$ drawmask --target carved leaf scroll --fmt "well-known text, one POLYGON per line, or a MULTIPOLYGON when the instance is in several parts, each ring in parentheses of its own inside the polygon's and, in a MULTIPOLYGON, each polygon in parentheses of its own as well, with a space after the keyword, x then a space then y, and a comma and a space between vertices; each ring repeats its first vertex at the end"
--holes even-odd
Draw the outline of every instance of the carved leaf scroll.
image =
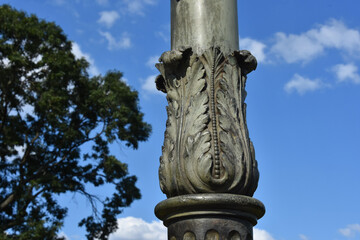
POLYGON ((245 86, 246 77, 241 75, 241 69, 237 67, 237 63, 234 58, 230 57, 228 59, 228 64, 225 64, 223 77, 219 83, 219 89, 217 92, 217 105, 219 121, 219 131, 221 146, 221 158, 226 162, 230 162, 230 166, 235 168, 235 175, 233 176, 232 183, 228 189, 231 192, 240 192, 245 195, 252 195, 256 188, 259 176, 253 150, 252 144, 250 140, 246 123, 246 105, 244 102, 246 95, 245 86))
POLYGON ((244 102, 246 94, 245 87, 246 76, 241 73, 241 64, 239 55, 224 56, 217 48, 212 48, 200 56, 195 55, 188 49, 182 52, 178 51, 166 52, 161 58, 162 63, 157 65, 162 75, 156 79, 158 88, 167 93, 168 104, 167 109, 168 118, 166 126, 165 137, 159 170, 160 184, 162 191, 169 197, 186 194, 196 193, 219 192, 235 193, 252 196, 257 186, 258 176, 257 167, 252 144, 249 138, 246 123, 246 106, 244 102))

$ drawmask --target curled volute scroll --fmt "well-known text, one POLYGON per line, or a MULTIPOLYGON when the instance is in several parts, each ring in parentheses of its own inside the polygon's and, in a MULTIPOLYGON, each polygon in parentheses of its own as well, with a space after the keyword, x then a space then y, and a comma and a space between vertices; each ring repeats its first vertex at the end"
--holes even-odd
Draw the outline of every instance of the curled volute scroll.
POLYGON ((200 193, 231 193, 252 196, 257 187, 259 175, 253 145, 249 138, 246 120, 245 87, 247 74, 256 68, 256 59, 247 51, 236 51, 226 57, 218 48, 211 48, 200 55, 193 53, 191 49, 185 49, 181 51, 170 51, 163 54, 157 67, 161 73, 156 80, 157 88, 167 94, 168 105, 167 110, 168 118, 166 126, 165 137, 160 164, 159 173, 161 189, 169 197, 187 194, 200 193))

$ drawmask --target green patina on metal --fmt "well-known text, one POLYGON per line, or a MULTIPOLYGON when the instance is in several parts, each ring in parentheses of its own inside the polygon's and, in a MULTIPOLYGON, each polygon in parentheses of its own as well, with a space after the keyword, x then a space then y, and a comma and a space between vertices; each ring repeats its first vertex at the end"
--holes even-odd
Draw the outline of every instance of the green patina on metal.
POLYGON ((251 197, 257 188, 259 176, 254 148, 249 136, 246 120, 246 108, 245 99, 247 94, 245 88, 248 73, 256 69, 257 61, 247 50, 238 51, 237 0, 171 0, 171 51, 163 53, 156 66, 161 73, 156 80, 157 88, 167 94, 167 120, 164 143, 160 160, 159 176, 161 190, 167 195, 168 199, 158 204, 154 212, 168 228, 168 238, 172 240, 189 239, 226 239, 233 240, 240 239, 253 240, 252 228, 265 213, 264 205, 259 201, 251 197))

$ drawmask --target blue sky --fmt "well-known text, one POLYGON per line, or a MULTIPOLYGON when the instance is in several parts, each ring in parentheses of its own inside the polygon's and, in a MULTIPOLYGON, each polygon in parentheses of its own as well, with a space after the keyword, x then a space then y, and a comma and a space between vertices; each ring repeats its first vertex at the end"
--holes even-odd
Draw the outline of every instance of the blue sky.
MULTIPOLYGON (((255 1, 238 1, 240 48, 250 50, 258 60, 258 68, 248 76, 247 118, 250 135, 255 147, 260 173, 259 187, 254 196, 265 204, 267 212, 255 228, 255 240, 335 240, 360 239, 360 40, 360 2, 356 0, 326 0, 278 1, 259 0, 255 1)), ((166 104, 165 95, 155 90, 154 78, 159 72, 153 67, 159 56, 170 49, 170 0, 0 0, 1 5, 6 3, 44 19, 56 22, 74 43, 73 52, 78 57, 84 56, 91 64, 89 74, 102 74, 111 69, 118 69, 123 72, 127 83, 139 92, 141 109, 145 114, 145 118, 153 127, 153 132, 147 143, 142 143, 137 151, 128 150, 122 142, 112 146, 112 152, 129 165, 130 173, 138 176, 138 186, 142 193, 142 199, 133 203, 119 218, 119 230, 111 236, 111 240, 165 239, 165 230, 153 214, 154 205, 165 199, 159 188, 157 172, 164 134, 166 117, 166 104)), ((79 196, 70 195, 59 198, 70 207, 62 233, 70 240, 85 239, 83 229, 77 227, 77 222, 91 211, 89 204, 79 196)), ((111 190, 105 189, 97 193, 102 196, 111 190)))

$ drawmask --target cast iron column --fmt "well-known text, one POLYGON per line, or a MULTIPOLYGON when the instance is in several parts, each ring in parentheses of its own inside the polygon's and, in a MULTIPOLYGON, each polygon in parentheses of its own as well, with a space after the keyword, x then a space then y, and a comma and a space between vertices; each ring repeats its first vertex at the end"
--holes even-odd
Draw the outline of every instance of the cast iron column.
POLYGON ((171 0, 171 51, 163 53, 156 66, 161 73, 156 80, 157 88, 167 94, 168 105, 167 110, 168 117, 162 154, 160 161, 159 176, 161 189, 169 198, 161 202, 155 207, 155 214, 168 228, 168 240, 253 240, 253 227, 265 212, 264 204, 252 197, 257 187, 259 175, 253 145, 249 138, 246 122, 245 86, 247 74, 256 69, 256 59, 247 51, 238 51, 237 0, 171 0))

